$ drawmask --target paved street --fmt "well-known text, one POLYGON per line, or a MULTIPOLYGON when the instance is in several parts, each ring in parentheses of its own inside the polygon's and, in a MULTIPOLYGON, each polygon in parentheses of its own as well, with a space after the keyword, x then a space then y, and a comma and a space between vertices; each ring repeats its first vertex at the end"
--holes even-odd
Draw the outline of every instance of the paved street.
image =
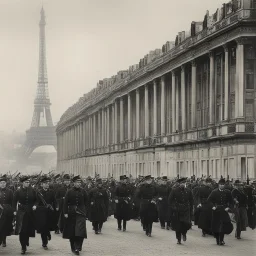
MULTIPOLYGON (((115 219, 111 217, 103 228, 103 234, 95 235, 92 230, 90 222, 87 222, 88 239, 84 243, 84 247, 81 255, 92 256, 90 255, 105 256, 124 256, 171 255, 189 255, 187 256, 200 255, 215 256, 230 255, 234 256, 239 255, 255 255, 256 249, 256 232, 250 229, 246 232, 242 232, 242 240, 236 240, 233 233, 225 238, 226 245, 220 247, 215 244, 215 239, 209 236, 205 238, 201 237, 201 232, 195 227, 189 231, 187 242, 181 245, 176 245, 175 232, 160 229, 159 224, 155 223, 153 227, 152 238, 145 236, 139 222, 133 221, 128 222, 127 231, 123 232, 117 231, 117 227, 115 219)), ((48 251, 44 251, 41 246, 40 235, 35 238, 30 240, 30 246, 26 255, 71 255, 71 253, 68 240, 61 239, 61 235, 53 234, 50 242, 48 251)), ((0 255, 20 255, 20 246, 17 236, 13 236, 7 239, 7 248, 0 248, 0 255)))

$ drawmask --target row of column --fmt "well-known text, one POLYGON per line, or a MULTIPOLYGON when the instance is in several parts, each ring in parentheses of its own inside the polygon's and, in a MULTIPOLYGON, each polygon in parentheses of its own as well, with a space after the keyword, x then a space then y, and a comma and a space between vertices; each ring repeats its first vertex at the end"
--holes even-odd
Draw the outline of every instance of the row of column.
MULTIPOLYGON (((167 81, 165 76, 153 81, 153 107, 149 106, 149 88, 152 84, 145 84, 143 90, 137 88, 135 94, 135 121, 134 119, 132 102, 133 92, 128 93, 128 94, 117 99, 111 104, 91 114, 76 124, 68 128, 62 133, 58 135, 58 141, 59 155, 60 159, 65 159, 90 149, 100 148, 115 144, 124 142, 125 138, 130 142, 133 138, 140 139, 140 127, 141 123, 140 116, 140 93, 144 93, 144 130, 144 138, 150 137, 149 118, 150 120, 150 109, 153 109, 153 136, 159 133, 157 126, 158 115, 157 102, 158 101, 157 92, 158 86, 160 86, 160 119, 161 123, 160 130, 161 135, 166 135, 166 101, 171 101, 172 111, 172 134, 179 130, 179 118, 181 117, 181 130, 185 131, 187 126, 186 109, 186 90, 185 73, 186 69, 184 65, 179 69, 171 71, 171 81, 167 81), (124 103, 124 98, 128 105, 125 108, 127 112, 127 136, 124 136, 124 103), (166 98, 166 86, 171 86, 171 98, 166 98), (180 90, 181 102, 179 102, 179 96, 178 85, 176 81, 178 74, 180 77, 180 90), (132 129, 132 122, 135 122, 135 129, 132 129), (181 116, 178 115, 181 108, 181 116)), ((236 74, 235 97, 235 118, 244 117, 244 46, 238 40, 236 51, 236 74)), ((215 120, 215 62, 213 52, 209 52, 209 67, 210 71, 209 84, 209 125, 214 124, 215 120)), ((197 102, 196 93, 197 87, 197 70, 196 59, 189 66, 191 69, 191 92, 190 96, 191 108, 191 120, 189 126, 194 129, 197 124, 196 120, 197 102)), ((225 58, 224 87, 225 102, 224 107, 224 120, 228 120, 229 114, 229 52, 227 45, 224 46, 225 58)))

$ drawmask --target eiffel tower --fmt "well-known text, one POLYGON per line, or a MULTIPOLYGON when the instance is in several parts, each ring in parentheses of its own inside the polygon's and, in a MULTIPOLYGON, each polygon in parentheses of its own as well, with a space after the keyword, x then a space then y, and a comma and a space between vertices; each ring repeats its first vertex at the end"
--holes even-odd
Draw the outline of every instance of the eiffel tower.
POLYGON ((49 145, 53 146, 57 149, 57 139, 55 131, 55 127, 53 124, 50 108, 51 105, 49 96, 48 87, 47 69, 46 62, 46 54, 45 31, 45 24, 46 26, 45 17, 45 12, 42 6, 41 13, 41 19, 39 23, 40 30, 39 41, 39 66, 38 81, 36 97, 34 101, 34 111, 31 125, 30 129, 26 131, 26 140, 22 148, 22 153, 23 157, 28 158, 37 147, 49 145), (44 124, 42 124, 43 118, 44 119, 44 124))

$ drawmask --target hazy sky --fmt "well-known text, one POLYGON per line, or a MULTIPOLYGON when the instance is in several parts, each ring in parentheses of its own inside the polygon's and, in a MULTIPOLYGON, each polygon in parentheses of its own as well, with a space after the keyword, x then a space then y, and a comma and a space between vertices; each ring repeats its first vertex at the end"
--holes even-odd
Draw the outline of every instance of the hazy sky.
POLYGON ((138 63, 140 59, 151 50, 161 47, 167 41, 174 41, 177 33, 183 30, 189 30, 191 21, 202 21, 207 9, 211 14, 221 7, 224 0, 96 0, 0 0, 0 73, 1 77, 0 84, 1 88, 0 97, 0 130, 11 130, 24 131, 30 127, 33 111, 33 102, 36 91, 38 71, 38 59, 40 10, 43 2, 46 15, 46 36, 47 62, 50 96, 52 104, 52 113, 54 122, 57 123, 63 112, 81 96, 96 86, 97 81, 115 74, 120 70, 127 69, 130 65, 138 63))

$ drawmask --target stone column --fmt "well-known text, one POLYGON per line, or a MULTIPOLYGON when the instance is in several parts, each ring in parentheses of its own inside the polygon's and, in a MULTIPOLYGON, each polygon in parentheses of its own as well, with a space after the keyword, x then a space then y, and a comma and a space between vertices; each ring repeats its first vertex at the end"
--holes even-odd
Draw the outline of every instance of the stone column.
POLYGON ((111 130, 112 134, 112 144, 115 144, 115 103, 113 103, 112 106, 112 132, 111 130))
POLYGON ((82 152, 81 151, 81 136, 82 138, 81 131, 81 123, 79 123, 78 126, 78 153, 82 152))
POLYGON ((238 40, 237 38, 236 60, 237 60, 236 67, 236 79, 235 96, 235 100, 236 100, 235 104, 236 114, 236 118, 243 119, 244 117, 244 49, 243 40, 239 38, 238 40))
POLYGON ((139 89, 136 89, 136 139, 139 139, 140 137, 140 98, 139 89))
POLYGON ((102 130, 101 146, 104 147, 105 145, 105 127, 106 129, 105 122, 105 112, 104 107, 101 112, 101 118, 102 116, 101 120, 102 118, 102 122, 101 126, 102 128, 101 132, 102 130))
POLYGON ((97 130, 96 123, 96 113, 94 113, 92 118, 91 119, 91 141, 92 149, 96 149, 97 148, 96 141, 96 135, 97 137, 97 142, 98 140, 98 135, 96 134, 97 130))
POLYGON ((124 140, 124 122, 123 107, 123 103, 124 105, 123 101, 123 97, 120 97, 120 142, 121 144, 124 140))
POLYGON ((88 121, 88 127, 87 125, 88 129, 88 137, 87 135, 88 141, 88 149, 91 149, 91 140, 90 142, 91 136, 90 137, 91 129, 90 125, 91 121, 91 116, 89 116, 88 121))
POLYGON ((214 124, 214 118, 215 108, 214 104, 215 98, 215 89, 214 87, 215 83, 214 79, 215 75, 214 58, 214 53, 212 52, 209 53, 210 61, 210 75, 209 92, 209 122, 210 124, 214 124))
POLYGON ((157 82, 155 79, 153 82, 153 135, 157 135, 157 82))
POLYGON ((180 132, 179 129, 179 114, 181 105, 179 101, 179 90, 178 86, 179 88, 179 83, 178 83, 175 89, 176 89, 175 96, 176 94, 176 130, 180 132))
POLYGON ((165 78, 163 75, 161 78, 161 135, 165 135, 166 131, 165 127, 166 125, 166 102, 165 98, 166 100, 165 89, 165 78))
POLYGON ((76 127, 76 153, 80 152, 79 151, 79 124, 77 124, 76 127))
MULTIPOLYGON (((64 141, 64 137, 63 134, 64 136, 64 132, 62 135, 63 137, 61 137, 61 143, 62 147, 61 152, 62 157, 64 152, 64 146, 63 148, 64 144, 63 145, 64 141)), ((69 156, 70 145, 69 140, 69 130, 67 130, 67 140, 69 147, 68 145, 68 149, 67 152, 69 156)))
POLYGON ((86 122, 87 126, 86 124, 86 149, 90 149, 89 141, 90 135, 89 126, 90 116, 88 116, 88 118, 86 122))
POLYGON ((131 95, 132 94, 128 93, 128 139, 130 142, 131 138, 131 95))
POLYGON ((99 149, 102 145, 101 146, 102 143, 101 138, 102 140, 101 136, 102 137, 101 131, 102 127, 101 120, 101 112, 99 109, 98 114, 98 136, 99 140, 98 141, 98 145, 97 145, 99 149))
POLYGON ((108 138, 107 140, 108 133, 108 129, 107 131, 108 127, 107 112, 107 108, 105 108, 104 113, 104 120, 105 126, 104 139, 105 137, 104 141, 105 147, 108 146, 108 141, 107 143, 108 138))
POLYGON ((146 139, 149 135, 149 107, 148 92, 148 86, 146 83, 145 88, 145 137, 146 139))
POLYGON ((191 128, 195 128, 196 126, 196 73, 197 71, 196 62, 194 59, 191 64, 192 64, 191 81, 191 128))
POLYGON ((224 98, 225 96, 224 103, 224 120, 228 120, 229 101, 229 49, 227 45, 224 45, 225 57, 225 70, 224 87, 224 98))
POLYGON ((72 125, 70 128, 71 145, 71 152, 70 156, 72 156, 74 153, 74 128, 72 125))
POLYGON ((62 161, 65 157, 64 146, 64 132, 62 132, 61 139, 61 159, 62 161))
POLYGON ((84 121, 82 121, 81 124, 81 131, 80 129, 81 134, 81 138, 79 139, 81 139, 80 152, 83 152, 84 150, 84 121))
POLYGON ((117 135, 118 127, 118 121, 117 123, 118 119, 118 105, 116 100, 114 104, 115 104, 115 126, 114 124, 115 130, 114 128, 115 132, 114 134, 115 138, 115 144, 119 143, 118 142, 118 133, 117 135))
POLYGON ((79 151, 79 124, 76 124, 76 153, 80 152, 79 151))
POLYGON ((74 125, 74 154, 78 153, 77 152, 77 132, 76 125, 74 125))
POLYGON ((176 78, 175 73, 176 72, 172 71, 172 133, 175 133, 176 131, 176 78))
POLYGON ((185 88, 185 67, 183 64, 181 67, 181 108, 182 124, 182 131, 185 131, 186 129, 186 105, 185 88))
POLYGON ((109 146, 110 142, 110 110, 108 105, 107 108, 107 119, 106 117, 107 121, 107 131, 106 138, 107 138, 106 142, 106 146, 109 146))

